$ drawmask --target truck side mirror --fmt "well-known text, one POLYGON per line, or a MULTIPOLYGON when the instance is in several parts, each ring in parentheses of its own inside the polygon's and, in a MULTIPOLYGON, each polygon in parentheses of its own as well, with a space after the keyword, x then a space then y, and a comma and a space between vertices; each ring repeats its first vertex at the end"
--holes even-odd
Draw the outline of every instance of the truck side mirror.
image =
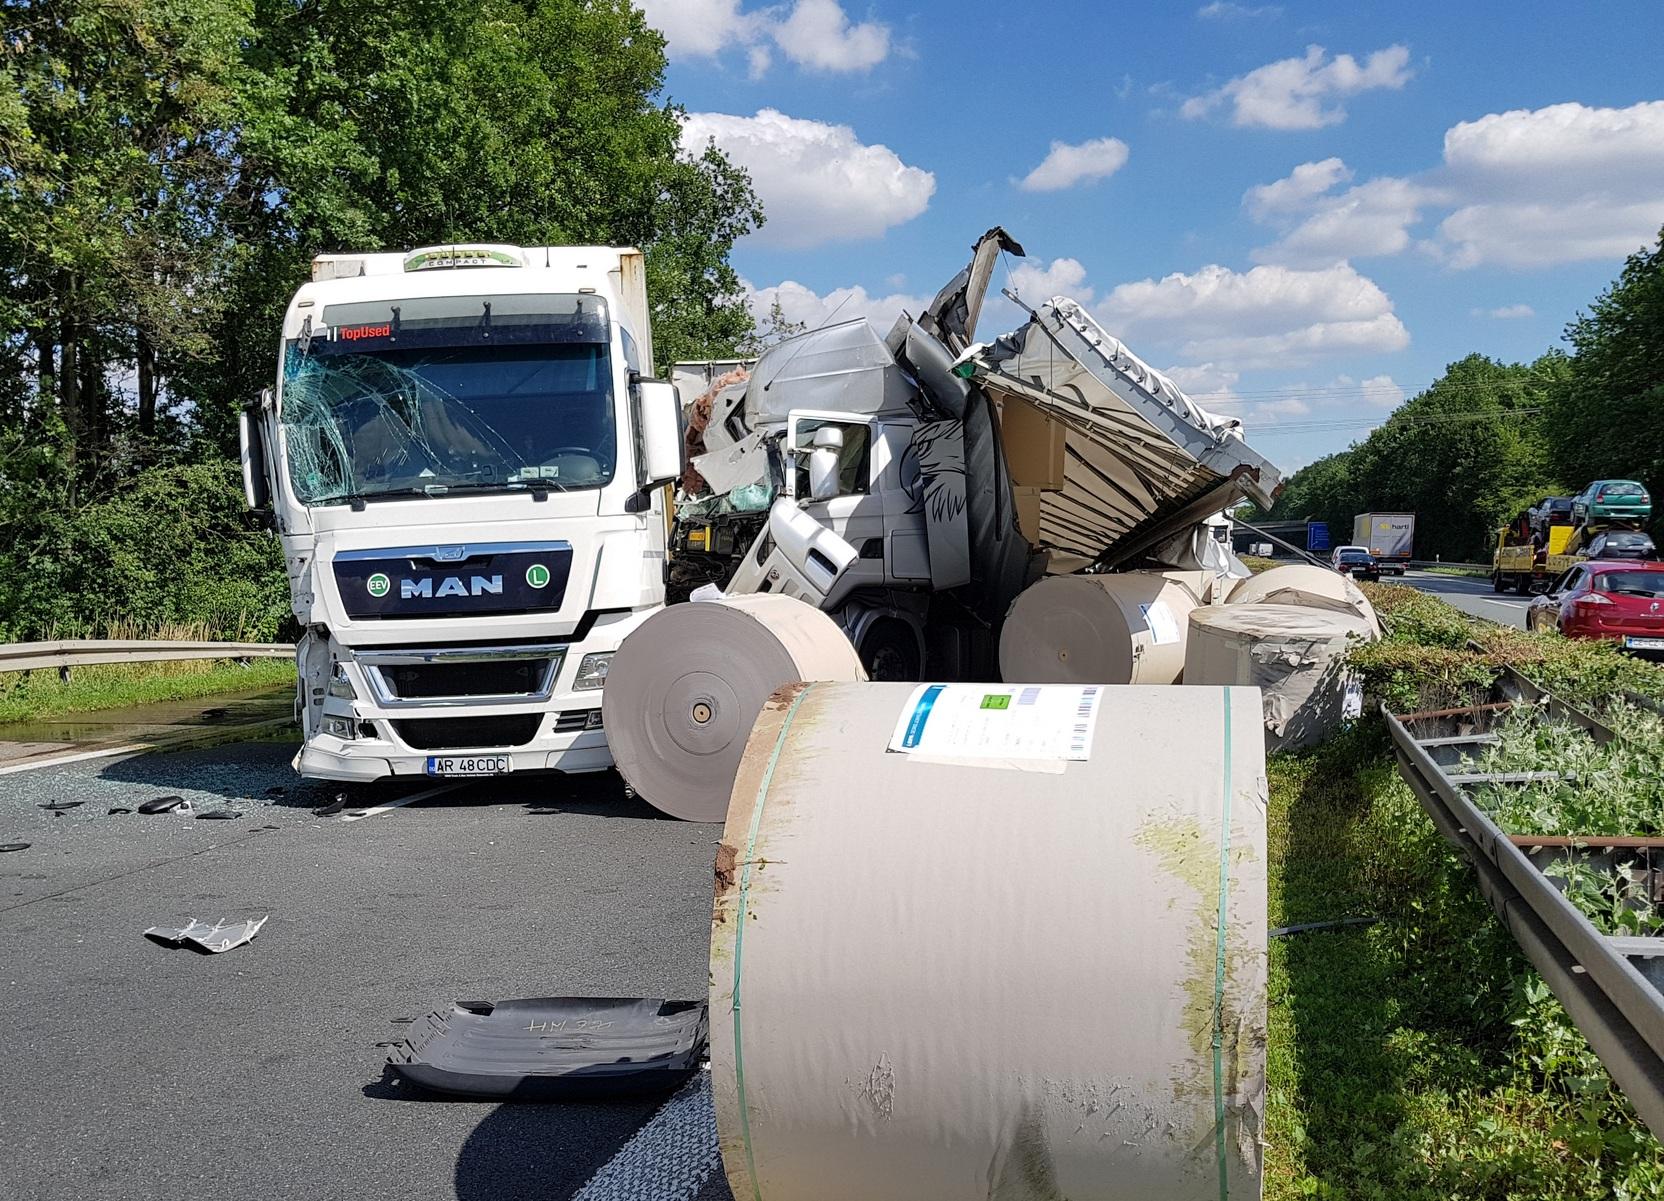
POLYGON ((843 431, 835 425, 819 427, 813 434, 812 443, 813 448, 807 456, 807 467, 811 499, 817 501, 832 499, 840 494, 839 465, 839 451, 844 443, 843 431))
MULTIPOLYGON (((263 427, 260 408, 248 405, 239 413, 240 460, 246 501, 248 508, 262 512, 270 507, 271 499, 267 478, 267 456, 263 435, 263 427)), ((265 403, 270 394, 262 392, 261 404, 265 403)))
POLYGON ((645 379, 637 385, 638 409, 640 424, 640 460, 638 472, 641 489, 648 490, 662 486, 677 479, 683 471, 683 441, 680 406, 673 383, 645 379))

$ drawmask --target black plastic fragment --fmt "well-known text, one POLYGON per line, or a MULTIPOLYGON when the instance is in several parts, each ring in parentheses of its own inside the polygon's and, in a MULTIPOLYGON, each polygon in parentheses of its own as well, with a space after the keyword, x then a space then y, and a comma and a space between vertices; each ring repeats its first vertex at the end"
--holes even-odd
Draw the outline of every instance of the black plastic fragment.
POLYGON ((196 814, 197 820, 230 820, 240 818, 244 815, 242 811, 226 808, 203 812, 196 814))
POLYGON ((170 812, 187 803, 182 796, 174 795, 165 795, 142 802, 138 807, 138 811, 142 814, 154 814, 170 812))
POLYGON ((86 803, 81 800, 55 800, 50 802, 42 803, 38 806, 44 810, 58 811, 71 809, 86 803))
POLYGON ((6 853, 22 851, 28 849, 32 844, 25 842, 17 842, 0 844, 0 853, 6 853))
POLYGON ((330 816, 340 813, 346 808, 347 798, 345 793, 338 793, 332 802, 312 811, 315 816, 330 816))
POLYGON ((132 808, 119 806, 114 806, 109 808, 108 815, 129 814, 133 812, 132 808))
POLYGON ((443 1094, 512 1100, 599 1101, 672 1092, 699 1070, 708 1042, 708 1002, 626 998, 569 997, 457 1003, 426 1016, 409 1039, 390 1054, 387 1061, 400 1076, 421 1087, 443 1094))
POLYGON ((531 806, 526 809, 526 812, 531 815, 560 815, 563 811, 557 808, 545 806, 531 806))

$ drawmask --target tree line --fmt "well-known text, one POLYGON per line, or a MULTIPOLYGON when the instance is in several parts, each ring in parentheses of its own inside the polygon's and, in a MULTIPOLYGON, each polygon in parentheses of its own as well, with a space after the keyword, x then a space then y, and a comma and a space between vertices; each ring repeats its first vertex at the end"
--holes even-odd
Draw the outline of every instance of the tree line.
POLYGON ((753 330, 729 250, 764 218, 747 176, 711 145, 693 156, 679 150, 684 111, 664 95, 665 41, 623 0, 0 0, 0 638, 95 632, 111 623, 185 622, 272 632, 288 605, 275 543, 241 512, 234 464, 237 409, 273 380, 280 315, 316 253, 465 241, 634 245, 645 249, 659 367, 677 358, 733 355, 753 330))
POLYGON ((1476 353, 1451 364, 1429 388, 1405 402, 1363 440, 1298 470, 1289 478, 1268 520, 1326 520, 1333 540, 1348 539, 1355 514, 1374 510, 1416 513, 1416 555, 1423 558, 1488 562, 1497 529, 1523 508, 1548 495, 1573 495, 1594 479, 1619 478, 1640 480, 1656 498, 1664 491, 1664 238, 1631 256, 1618 277, 1564 331, 1568 349, 1553 348, 1531 363, 1501 363, 1476 353))

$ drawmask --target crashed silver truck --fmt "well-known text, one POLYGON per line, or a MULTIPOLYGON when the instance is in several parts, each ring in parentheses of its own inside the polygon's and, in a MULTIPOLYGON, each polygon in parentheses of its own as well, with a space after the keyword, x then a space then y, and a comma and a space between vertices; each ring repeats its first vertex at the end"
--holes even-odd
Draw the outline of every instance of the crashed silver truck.
POLYGON ((994 679, 999 624, 1019 592, 1047 573, 1173 568, 1246 575, 1220 537, 1224 510, 1246 498, 1268 509, 1282 484, 1275 466, 1245 443, 1240 421, 1209 413, 1110 334, 1078 303, 1060 295, 1029 309, 1023 325, 988 342, 976 341, 976 329, 998 255, 1024 251, 998 227, 975 242, 971 261, 916 319, 904 313, 885 334, 864 318, 825 326, 779 342, 756 360, 678 364, 671 374, 684 405, 689 463, 679 486, 670 563, 671 596, 773 592, 799 597, 831 615, 855 645, 870 677, 890 679, 994 679))

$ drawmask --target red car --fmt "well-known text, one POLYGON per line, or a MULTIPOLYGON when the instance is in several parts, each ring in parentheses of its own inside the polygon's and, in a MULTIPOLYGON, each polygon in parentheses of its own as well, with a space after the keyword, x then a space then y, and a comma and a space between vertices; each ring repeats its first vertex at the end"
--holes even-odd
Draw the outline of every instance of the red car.
POLYGON ((1613 639, 1632 650, 1664 653, 1664 562, 1644 561, 1589 560, 1575 565, 1560 576, 1544 595, 1536 597, 1527 612, 1527 628, 1534 630, 1556 629, 1569 637, 1613 639))

